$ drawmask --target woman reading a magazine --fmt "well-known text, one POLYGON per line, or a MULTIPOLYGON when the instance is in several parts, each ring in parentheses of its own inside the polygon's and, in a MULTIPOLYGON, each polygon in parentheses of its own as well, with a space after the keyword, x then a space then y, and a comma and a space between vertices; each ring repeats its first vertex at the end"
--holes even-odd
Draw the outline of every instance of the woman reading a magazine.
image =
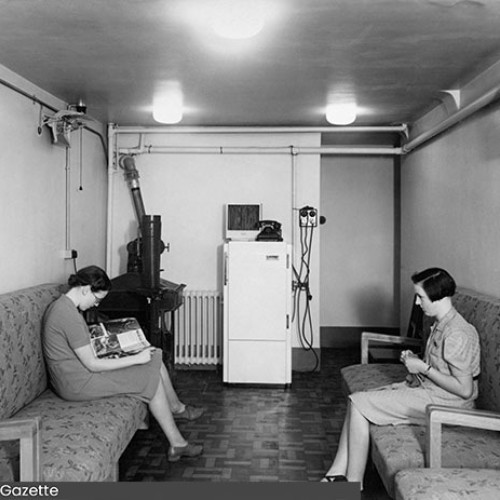
POLYGON ((105 272, 97 266, 89 266, 70 276, 68 282, 69 290, 49 306, 44 317, 43 340, 44 352, 52 385, 59 396, 67 400, 78 401, 91 400, 116 395, 129 395, 146 402, 169 442, 168 460, 174 462, 183 457, 197 457, 204 451, 202 446, 188 443, 178 429, 175 419, 194 420, 202 415, 203 409, 183 404, 178 397, 172 385, 168 372, 163 364, 161 350, 149 347, 135 354, 117 358, 98 358, 91 347, 89 329, 80 312, 96 306, 104 299, 111 287, 111 283, 105 272))

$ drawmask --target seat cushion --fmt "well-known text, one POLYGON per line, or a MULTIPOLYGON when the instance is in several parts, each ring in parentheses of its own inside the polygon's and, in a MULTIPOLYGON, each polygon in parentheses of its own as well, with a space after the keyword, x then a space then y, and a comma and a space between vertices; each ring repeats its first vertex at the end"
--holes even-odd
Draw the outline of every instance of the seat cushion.
POLYGON ((394 475, 402 469, 424 467, 425 459, 424 453, 425 447, 425 427, 413 425, 382 426, 370 425, 371 457, 379 473, 381 479, 389 495, 394 498, 394 475))
POLYGON ((147 415, 146 404, 129 396, 118 396, 86 402, 70 402, 62 400, 48 389, 39 397, 16 414, 13 418, 27 418, 40 416, 42 441, 41 457, 42 481, 103 481, 111 475, 120 456, 147 415))
POLYGON ((401 471, 396 475, 395 486, 396 500, 497 500, 500 496, 500 471, 483 469, 462 469, 452 468, 450 469, 414 469, 401 471))
MULTIPOLYGON (((425 464, 425 452, 426 442, 425 427, 410 425, 386 426, 377 426, 371 425, 370 434, 372 446, 372 459, 389 494, 393 497, 394 477, 400 470, 413 468, 423 468, 425 464)), ((443 445, 442 462, 444 467, 461 467, 497 469, 500 475, 500 433, 478 429, 450 426, 446 426, 443 430, 442 441, 443 445)))
POLYGON ((394 364, 390 363, 384 364, 358 364, 345 367, 341 369, 342 387, 344 394, 348 395, 355 392, 368 390, 392 383, 404 381, 407 373, 405 366, 400 363, 394 364))

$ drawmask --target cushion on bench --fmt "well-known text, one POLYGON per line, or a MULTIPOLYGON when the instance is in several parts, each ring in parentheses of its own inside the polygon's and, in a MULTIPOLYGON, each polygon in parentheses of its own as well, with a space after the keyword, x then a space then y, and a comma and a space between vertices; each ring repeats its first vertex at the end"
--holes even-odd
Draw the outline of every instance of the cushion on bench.
POLYGON ((348 395, 356 392, 369 390, 396 382, 403 382, 408 373, 404 365, 400 363, 396 364, 360 364, 348 366, 341 369, 342 387, 344 394, 348 395))
POLYGON ((500 496, 500 472, 495 470, 477 469, 463 469, 451 468, 449 469, 422 469, 404 470, 398 473, 395 478, 396 500, 402 500, 407 499, 418 500, 497 500, 500 496))
POLYGON ((129 443, 137 429, 146 418, 147 410, 145 403, 129 396, 118 396, 85 402, 70 402, 62 400, 48 390, 16 414, 15 418, 27 418, 42 415, 41 423, 43 438, 41 452, 41 463, 42 477, 44 481, 103 481, 111 475, 117 459, 129 443))
MULTIPOLYGON (((389 496, 394 497, 394 485, 392 480, 397 472, 406 468, 416 468, 425 466, 424 450, 426 449, 426 430, 425 426, 405 425, 390 426, 370 426, 370 432, 372 451, 371 455, 389 496)), ((480 429, 446 426, 443 430, 442 438, 443 446, 443 467, 500 468, 500 433, 480 429)), ((496 472, 500 475, 500 471, 496 472)))

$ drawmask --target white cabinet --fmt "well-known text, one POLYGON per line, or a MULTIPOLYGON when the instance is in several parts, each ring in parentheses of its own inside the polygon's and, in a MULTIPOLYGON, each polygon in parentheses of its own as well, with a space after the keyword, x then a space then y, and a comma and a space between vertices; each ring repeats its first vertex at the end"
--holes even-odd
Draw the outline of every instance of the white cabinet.
POLYGON ((230 383, 291 384, 291 319, 290 315, 291 299, 291 247, 283 242, 235 242, 224 244, 224 274, 223 301, 224 307, 223 330, 223 382, 230 383))

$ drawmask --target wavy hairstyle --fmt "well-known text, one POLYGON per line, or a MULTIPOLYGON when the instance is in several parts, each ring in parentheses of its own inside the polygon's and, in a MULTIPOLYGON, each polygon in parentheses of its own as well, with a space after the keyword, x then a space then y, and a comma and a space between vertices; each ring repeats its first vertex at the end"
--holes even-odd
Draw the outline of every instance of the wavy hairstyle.
POLYGON ((74 274, 70 275, 68 282, 69 288, 74 288, 80 286, 90 286, 92 292, 109 291, 111 288, 111 282, 104 270, 97 266, 92 265, 81 269, 74 274))

